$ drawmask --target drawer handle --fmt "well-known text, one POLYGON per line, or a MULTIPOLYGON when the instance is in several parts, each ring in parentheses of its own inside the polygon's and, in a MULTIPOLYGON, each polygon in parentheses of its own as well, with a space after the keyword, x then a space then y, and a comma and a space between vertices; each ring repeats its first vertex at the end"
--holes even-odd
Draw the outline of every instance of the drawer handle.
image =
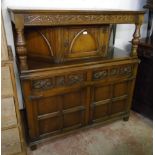
POLYGON ((37 96, 29 96, 29 98, 30 100, 39 99, 43 97, 43 95, 39 95, 37 96))

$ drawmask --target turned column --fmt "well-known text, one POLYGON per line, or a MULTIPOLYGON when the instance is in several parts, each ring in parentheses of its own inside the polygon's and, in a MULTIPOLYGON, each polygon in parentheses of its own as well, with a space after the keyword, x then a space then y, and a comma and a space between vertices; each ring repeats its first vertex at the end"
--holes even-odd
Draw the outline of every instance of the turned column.
POLYGON ((26 44, 24 36, 24 16, 19 14, 15 14, 14 16, 12 15, 14 20, 12 21, 15 23, 16 35, 15 46, 16 44, 16 52, 19 60, 20 70, 23 71, 21 70, 26 70, 28 69, 27 58, 27 53, 26 44))
POLYGON ((135 32, 134 32, 132 41, 132 45, 131 56, 137 56, 137 51, 138 45, 140 38, 140 30, 141 24, 136 24, 135 32))
POLYGON ((17 32, 16 37, 16 50, 19 58, 20 68, 22 70, 26 70, 28 69, 27 60, 27 53, 26 44, 24 36, 24 32, 23 30, 25 29, 21 28, 16 28, 16 34, 17 32))

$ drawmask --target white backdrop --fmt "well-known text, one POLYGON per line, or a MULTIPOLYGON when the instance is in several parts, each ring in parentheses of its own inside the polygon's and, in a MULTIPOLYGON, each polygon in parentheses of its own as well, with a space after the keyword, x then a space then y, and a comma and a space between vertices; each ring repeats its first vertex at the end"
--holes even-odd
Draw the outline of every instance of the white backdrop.
MULTIPOLYGON (((2 0, 2 11, 4 22, 7 40, 8 45, 12 45, 13 55, 15 52, 14 43, 12 33, 12 29, 9 14, 8 16, 7 8, 10 7, 16 9, 87 9, 96 10, 113 9, 134 10, 142 10, 144 5, 146 4, 146 0, 2 0)), ((134 25, 129 25, 125 24, 127 25, 119 25, 117 26, 116 35, 115 46, 120 48, 123 49, 128 49, 130 48, 129 43, 130 40, 131 42, 132 37, 135 27, 134 25)), ((23 107, 23 101, 22 101, 20 85, 18 77, 18 73, 16 70, 17 84, 17 85, 20 108, 21 110, 23 107)), ((147 16, 146 14, 144 24, 142 25, 141 32, 141 37, 145 37, 146 36, 147 20, 147 16)))

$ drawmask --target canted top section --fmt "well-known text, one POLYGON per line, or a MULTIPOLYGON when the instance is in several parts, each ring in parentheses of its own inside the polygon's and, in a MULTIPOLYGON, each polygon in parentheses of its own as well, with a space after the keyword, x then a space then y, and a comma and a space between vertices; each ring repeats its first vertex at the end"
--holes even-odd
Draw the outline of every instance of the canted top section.
POLYGON ((134 23, 141 24, 143 21, 145 11, 135 11, 115 10, 67 10, 20 10, 8 9, 11 15, 11 20, 16 24, 14 25, 18 25, 20 23, 17 21, 21 20, 20 24, 21 26, 21 23, 25 26, 36 26, 38 25, 45 26, 54 25, 52 26, 69 25, 80 25, 99 24, 136 24, 134 23))

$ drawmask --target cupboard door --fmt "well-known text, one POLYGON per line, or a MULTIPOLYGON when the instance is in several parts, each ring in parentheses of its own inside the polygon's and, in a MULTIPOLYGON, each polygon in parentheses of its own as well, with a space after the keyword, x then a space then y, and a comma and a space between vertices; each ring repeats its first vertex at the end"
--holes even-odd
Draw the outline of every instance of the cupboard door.
POLYGON ((85 103, 86 98, 85 95, 86 94, 85 89, 75 89, 70 92, 66 93, 62 93, 55 96, 41 97, 37 99, 32 99, 33 111, 35 126, 34 130, 36 139, 37 137, 42 137, 48 135, 53 135, 57 133, 61 133, 64 131, 72 129, 82 127, 85 123, 85 117, 86 113, 85 112, 86 108, 85 103))
POLYGON ((79 26, 64 28, 64 43, 65 59, 68 60, 80 58, 85 57, 93 57, 106 56, 108 40, 108 36, 110 32, 108 24, 107 26, 83 26, 77 27, 79 26))
POLYGON ((95 85, 92 89, 92 100, 90 106, 91 107, 90 120, 93 122, 97 122, 105 120, 109 118, 113 117, 113 115, 119 115, 124 114, 129 112, 133 91, 134 80, 126 80, 128 79, 121 81, 114 81, 113 83, 109 83, 105 84, 104 83, 96 84, 95 85))

